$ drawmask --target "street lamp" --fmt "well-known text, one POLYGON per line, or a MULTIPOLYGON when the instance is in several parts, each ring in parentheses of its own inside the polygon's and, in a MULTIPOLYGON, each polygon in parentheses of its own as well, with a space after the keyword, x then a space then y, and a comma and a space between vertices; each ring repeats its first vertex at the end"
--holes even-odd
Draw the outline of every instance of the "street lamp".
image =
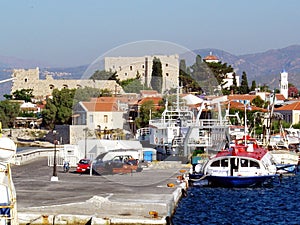
POLYGON ((87 156, 87 136, 88 128, 87 127, 82 130, 85 132, 85 155, 84 157, 86 160, 87 156))
POLYGON ((99 138, 101 139, 101 125, 98 125, 99 138))
POLYGON ((57 163, 56 150, 56 146, 57 142, 56 137, 56 132, 57 134, 56 130, 53 130, 54 142, 54 152, 53 167, 53 176, 51 177, 51 181, 58 181, 57 170, 57 163))

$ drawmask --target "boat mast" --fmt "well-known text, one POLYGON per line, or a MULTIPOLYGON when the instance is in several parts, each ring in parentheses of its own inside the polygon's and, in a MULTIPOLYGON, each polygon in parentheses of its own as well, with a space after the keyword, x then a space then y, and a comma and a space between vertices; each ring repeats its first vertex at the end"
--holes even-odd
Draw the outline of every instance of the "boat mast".
POLYGON ((270 97, 270 104, 271 108, 269 112, 269 115, 267 119, 267 123, 266 138, 267 142, 266 145, 269 145, 271 136, 271 132, 272 120, 274 110, 275 94, 274 89, 271 95, 272 99, 272 103, 270 97))

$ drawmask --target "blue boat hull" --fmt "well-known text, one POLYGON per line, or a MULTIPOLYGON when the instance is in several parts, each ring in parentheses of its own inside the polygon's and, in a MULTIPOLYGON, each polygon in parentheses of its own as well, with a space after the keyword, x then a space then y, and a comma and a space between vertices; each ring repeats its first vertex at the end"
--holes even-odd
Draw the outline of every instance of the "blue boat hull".
POLYGON ((248 177, 244 176, 227 176, 229 177, 221 176, 207 176, 206 178, 208 181, 210 186, 229 187, 249 187, 260 186, 267 182, 271 180, 276 176, 274 175, 268 175, 264 176, 252 176, 248 177))

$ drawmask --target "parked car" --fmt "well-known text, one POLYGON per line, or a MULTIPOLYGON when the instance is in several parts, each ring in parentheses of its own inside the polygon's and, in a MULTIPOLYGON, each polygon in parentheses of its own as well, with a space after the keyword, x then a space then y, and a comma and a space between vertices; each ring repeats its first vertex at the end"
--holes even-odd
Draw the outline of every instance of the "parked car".
POLYGON ((113 159, 109 160, 96 159, 96 160, 93 164, 93 169, 96 173, 100 174, 104 174, 109 173, 109 174, 120 173, 124 173, 139 172, 143 169, 139 166, 139 161, 131 156, 129 155, 121 155, 119 156, 115 156, 113 159))
POLYGON ((77 164, 76 172, 81 173, 86 173, 90 171, 91 160, 89 159, 81 159, 77 164))

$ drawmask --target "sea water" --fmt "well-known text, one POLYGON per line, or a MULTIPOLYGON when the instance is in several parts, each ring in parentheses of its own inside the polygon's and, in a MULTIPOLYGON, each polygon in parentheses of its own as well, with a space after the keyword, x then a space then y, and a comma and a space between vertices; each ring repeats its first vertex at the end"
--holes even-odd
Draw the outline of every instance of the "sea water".
POLYGON ((275 224, 282 225, 300 225, 300 173, 292 176, 286 176, 281 179, 276 178, 271 185, 266 187, 254 188, 224 188, 200 187, 190 187, 187 192, 187 197, 182 198, 172 219, 173 225, 210 224, 236 225, 255 224, 262 224, 271 225, 275 224))

